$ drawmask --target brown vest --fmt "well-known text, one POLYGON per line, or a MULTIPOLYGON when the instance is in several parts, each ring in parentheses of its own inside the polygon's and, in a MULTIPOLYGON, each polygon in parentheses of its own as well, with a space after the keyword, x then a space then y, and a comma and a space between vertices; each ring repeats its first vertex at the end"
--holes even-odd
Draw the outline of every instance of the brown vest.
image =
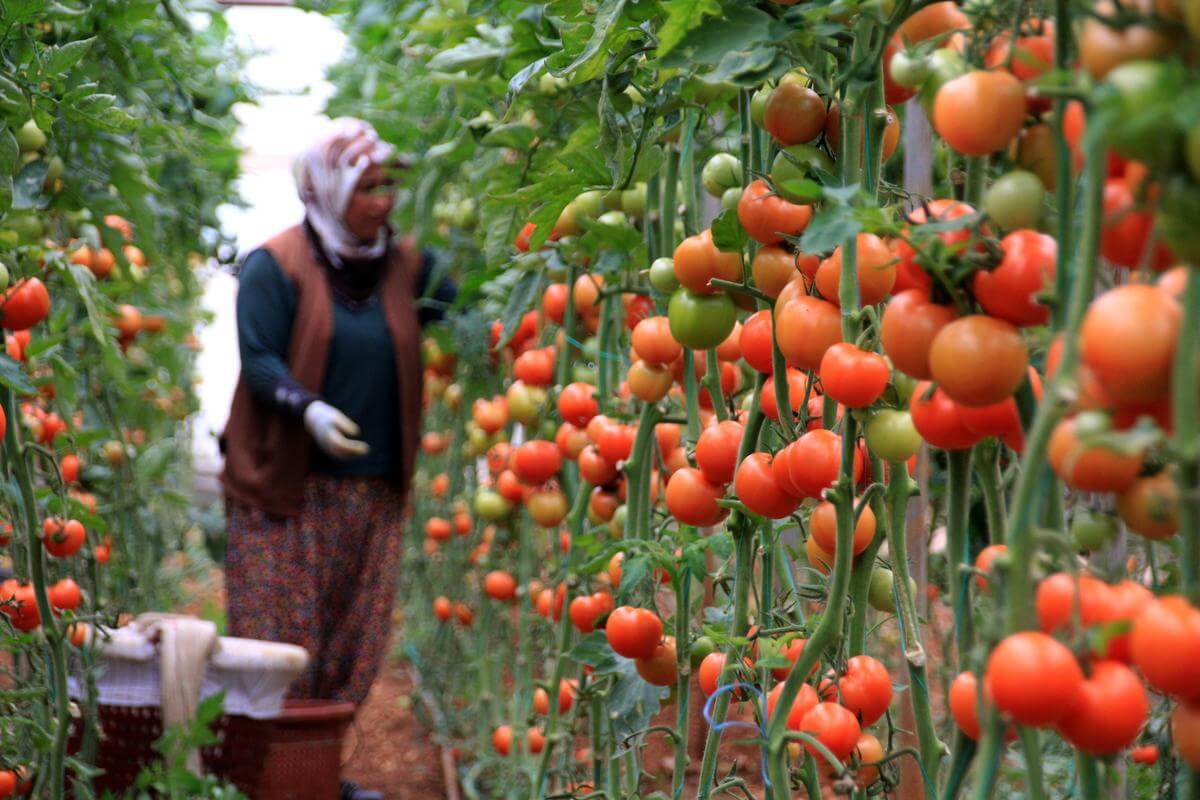
MULTIPOLYGON (((296 516, 301 510, 312 442, 301 422, 254 398, 244 378, 238 379, 229 419, 222 437, 226 462, 221 478, 227 498, 281 517, 296 516)), ((399 444, 400 470, 395 479, 400 493, 407 493, 420 434, 422 382, 418 319, 414 305, 414 291, 421 261, 411 242, 406 239, 394 245, 379 291, 396 358, 401 440, 399 444)), ((297 304, 286 362, 291 373, 301 385, 318 395, 322 389, 334 323, 332 299, 324 268, 316 261, 303 228, 295 225, 264 243, 296 290, 297 304)))

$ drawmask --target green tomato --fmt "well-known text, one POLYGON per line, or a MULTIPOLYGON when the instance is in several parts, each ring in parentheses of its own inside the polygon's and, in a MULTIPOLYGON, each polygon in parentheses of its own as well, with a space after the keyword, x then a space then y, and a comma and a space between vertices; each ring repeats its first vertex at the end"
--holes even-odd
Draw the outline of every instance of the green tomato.
POLYGON ((949 81, 966 73, 969 69, 966 60, 958 51, 948 48, 943 48, 934 51, 928 58, 930 72, 918 93, 918 97, 928 116, 932 116, 932 109, 934 100, 942 85, 949 81))
POLYGON ((1109 515, 1093 511, 1082 511, 1074 516, 1070 526, 1070 533, 1075 544, 1081 550, 1093 551, 1102 548, 1114 539, 1118 531, 1115 519, 1109 515))
POLYGON ((893 368, 891 382, 898 404, 903 407, 907 407, 918 381, 914 378, 893 368))
POLYGON ((40 218, 35 215, 27 214, 10 214, 5 221, 9 229, 15 231, 21 243, 30 244, 35 243, 41 239, 44 234, 44 226, 40 218))
POLYGON ((1108 131, 1109 143, 1117 153, 1127 158, 1139 160, 1152 167, 1168 168, 1175 159, 1177 134, 1172 117, 1175 111, 1177 83, 1171 79, 1171 74, 1164 62, 1145 60, 1136 60, 1123 63, 1111 70, 1105 78, 1105 83, 1116 91, 1119 111, 1108 131))
POLYGON ((622 192, 622 211, 630 217, 639 218, 645 213, 646 207, 646 197, 647 185, 643 182, 635 184, 635 186, 622 192))
POLYGON ((815 146, 807 144, 798 144, 780 150, 773 161, 770 174, 771 184, 779 195, 790 202, 811 202, 811 198, 806 198, 788 191, 789 182, 810 178, 815 170, 821 170, 829 173, 833 173, 833 162, 815 146))
POLYGON ((10 280, 10 274, 7 265, 0 261, 0 291, 2 291, 8 287, 10 280))
POLYGON ((664 256, 654 260, 649 269, 649 279, 652 286, 657 290, 665 294, 672 294, 680 285, 674 273, 673 260, 669 257, 664 256))
POLYGON ((612 517, 608 524, 609 531, 614 538, 622 538, 624 535, 628 513, 627 505, 623 504, 615 509, 612 517))
POLYGON ((539 76, 538 87, 539 92, 544 95, 553 96, 557 95, 570 84, 565 78, 558 77, 548 72, 546 72, 539 76))
POLYGON ((47 165, 46 182, 52 182, 58 180, 63 176, 65 169, 64 163, 60 157, 56 155, 51 157, 47 161, 47 165))
POLYGON ((704 166, 702 171, 701 180, 705 190, 714 197, 721 197, 727 189, 742 186, 742 164, 736 156, 728 153, 718 153, 710 158, 704 166))
POLYGON ((988 189, 983 200, 983 210, 1004 230, 1010 231, 1023 228, 1035 228, 1040 218, 1045 197, 1045 189, 1039 178, 1031 172, 1020 170, 1013 170, 997 179, 988 189))
POLYGON ((882 409, 871 416, 865 427, 866 440, 870 450, 885 460, 891 462, 904 462, 913 456, 920 447, 922 440, 913 423, 909 412, 895 409, 882 409))
POLYGON ((623 93, 631 100, 633 104, 639 106, 644 104, 645 99, 641 92, 632 84, 626 87, 623 93))
POLYGON ((31 153, 39 151, 47 145, 47 135, 40 129, 34 120, 30 119, 14 133, 21 153, 31 153))
POLYGON ((729 211, 736 210, 741 198, 743 192, 743 188, 739 186, 728 189, 721 195, 720 203, 723 211, 729 211))
POLYGON ((891 78, 897 85, 908 88, 917 88, 931 75, 932 67, 926 57, 913 54, 905 50, 900 50, 893 55, 889 64, 884 67, 889 70, 891 78))
MULTIPOLYGON (((598 224, 612 227, 626 227, 629 223, 625 212, 618 210, 612 210, 601 214, 597 221, 598 224)), ((616 193, 619 195, 623 193, 616 193)))
POLYGON ((578 214, 589 219, 596 219, 604 212, 604 193, 599 190, 591 190, 582 193, 576 197, 573 203, 578 214))
POLYGON ((692 642, 689 648, 689 658, 692 669, 697 669, 703 660, 716 649, 715 643, 709 636, 703 635, 695 638, 692 642))
POLYGON ((512 511, 512 504, 494 490, 483 488, 476 492, 473 505, 477 516, 485 520, 494 522, 504 518, 512 511))
POLYGON ((597 379, 597 374, 595 368, 591 366, 583 364, 574 364, 572 367, 572 380, 576 382, 582 382, 595 385, 597 379))
POLYGON ((695 294, 681 287, 671 297, 668 307, 668 321, 672 337, 683 345, 695 350, 705 350, 715 347, 725 340, 732 331, 736 322, 737 310, 732 300, 724 293, 705 295, 695 294))
POLYGON ((768 85, 765 85, 752 96, 750 104, 750 113, 753 123, 760 128, 764 126, 766 104, 774 88, 768 85))
POLYGON ((895 598, 893 594, 894 580, 894 574, 890 569, 882 567, 876 567, 871 571, 868 595, 868 604, 878 611, 886 613, 895 613, 896 609, 895 598))
POLYGON ((703 79, 693 78, 688 81, 685 87, 698 103, 706 105, 737 90, 736 85, 726 82, 720 82, 714 83, 703 79))
POLYGON ((618 211, 621 209, 622 193, 620 190, 614 189, 601 193, 603 208, 610 211, 618 211))
POLYGON ((1200 123, 1197 123, 1187 132, 1185 142, 1185 158, 1190 172, 1194 180, 1200 181, 1200 123))

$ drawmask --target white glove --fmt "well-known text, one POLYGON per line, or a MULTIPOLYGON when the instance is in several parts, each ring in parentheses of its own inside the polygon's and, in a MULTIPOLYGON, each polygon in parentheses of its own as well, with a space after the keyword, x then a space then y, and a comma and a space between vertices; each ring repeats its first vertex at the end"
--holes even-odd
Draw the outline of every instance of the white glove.
POLYGON ((320 448, 328 454, 336 458, 343 459, 364 455, 369 452, 369 444, 351 437, 359 435, 360 427, 339 410, 322 401, 314 401, 306 407, 303 418, 305 426, 320 448))

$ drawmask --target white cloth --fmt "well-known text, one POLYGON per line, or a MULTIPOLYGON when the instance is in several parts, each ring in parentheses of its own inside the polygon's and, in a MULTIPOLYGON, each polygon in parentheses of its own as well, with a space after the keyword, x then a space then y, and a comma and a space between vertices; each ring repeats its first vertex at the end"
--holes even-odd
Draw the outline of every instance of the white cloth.
POLYGON ((355 438, 360 434, 360 427, 339 410, 318 399, 307 406, 303 416, 305 426, 321 449, 335 458, 344 459, 367 454, 369 450, 369 444, 355 438))
POLYGON ((381 140, 373 127, 367 122, 343 116, 332 121, 329 130, 295 161, 294 172, 299 196, 305 207, 308 220, 318 235, 330 259, 339 267, 344 260, 365 260, 381 257, 387 246, 387 229, 382 228, 373 242, 363 242, 352 234, 345 223, 345 215, 349 202, 364 171, 372 164, 383 164, 393 156, 393 147, 381 140))

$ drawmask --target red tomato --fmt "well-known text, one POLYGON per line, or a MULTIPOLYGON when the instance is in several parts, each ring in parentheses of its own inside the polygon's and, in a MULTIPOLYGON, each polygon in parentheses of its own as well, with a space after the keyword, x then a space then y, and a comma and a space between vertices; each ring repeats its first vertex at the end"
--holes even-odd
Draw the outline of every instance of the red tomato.
MULTIPOLYGON (((788 368, 786 372, 788 387, 788 402, 794 412, 798 411, 803 403, 807 384, 807 379, 804 373, 794 369, 788 368)), ((760 408, 765 416, 769 419, 779 421, 779 411, 774 376, 765 382, 759 397, 760 408)), ((815 399, 820 400, 819 396, 815 399)))
POLYGON ((771 311, 763 309, 750 316, 743 325, 739 338, 739 347, 743 358, 752 369, 770 375, 773 371, 772 329, 773 325, 771 311))
POLYGON ((1200 700, 1200 682, 1196 678, 1200 665, 1200 610, 1193 608, 1183 596, 1166 596, 1144 608, 1134 622, 1130 643, 1133 661, 1152 687, 1190 702, 1200 700))
POLYGON ((815 297, 802 296, 785 303, 782 295, 775 307, 775 322, 778 345, 789 365, 803 369, 818 369, 822 358, 829 347, 842 340, 840 312, 836 305, 815 297))
POLYGON ((1155 745, 1145 745, 1132 748, 1130 752, 1130 759, 1135 763, 1146 765, 1153 765, 1157 762, 1159 755, 1159 748, 1155 745))
MULTIPOLYGON (((787 714, 786 727, 790 730, 799 731, 803 720, 806 714, 818 705, 819 699, 815 689, 810 684, 801 684, 800 688, 797 693, 787 714)), ((770 719, 773 715, 780 696, 784 687, 783 683, 779 683, 768 693, 765 701, 767 718, 770 719)))
POLYGON ((752 453, 738 466, 734 484, 734 490, 740 500, 750 511, 770 519, 781 519, 791 514, 798 506, 798 499, 787 492, 777 483, 772 468, 772 456, 768 453, 752 453))
POLYGON ((701 527, 714 525, 725 517, 726 511, 716 502, 724 496, 724 487, 709 482, 698 469, 687 467, 678 470, 671 477, 667 485, 665 499, 668 511, 678 520, 685 524, 701 527))
POLYGON ((15 331, 25 330, 34 326, 48 316, 51 302, 47 289, 39 278, 31 277, 19 281, 5 292, 0 311, 2 318, 0 322, 5 329, 15 331))
MULTIPOLYGON (((801 722, 801 730, 811 734, 840 761, 846 762, 853 752, 861 732, 861 726, 851 711, 836 703, 822 701, 805 714, 801 722)), ((822 758, 811 745, 805 746, 815 758, 822 758)))
POLYGON ((958 317, 953 307, 938 305, 931 302, 926 294, 918 290, 908 290, 894 295, 885 308, 880 325, 880 339, 884 352, 888 355, 896 369, 919 380, 929 380, 932 376, 929 361, 930 349, 937 334, 948 324, 958 317))
POLYGON ((774 194, 766 182, 759 178, 745 188, 738 203, 737 212, 739 220, 749 235, 761 244, 775 244, 781 241, 783 235, 798 236, 808 225, 812 217, 811 206, 793 204, 774 194))
POLYGON ((1005 544, 994 544, 983 548, 977 556, 974 567, 977 573, 976 582, 980 589, 985 592, 989 590, 988 576, 991 572, 996 559, 1007 553, 1008 549, 1005 544))
POLYGON ((54 557, 63 558, 73 555, 81 549, 86 539, 86 533, 84 527, 79 521, 71 519, 64 522, 57 518, 47 518, 43 524, 43 544, 47 552, 54 557))
POLYGON ((542 299, 542 309, 547 318, 558 324, 562 324, 564 319, 568 293, 568 287, 563 283, 553 283, 546 287, 542 299))
POLYGON ((1134 192, 1124 180, 1110 179, 1105 184, 1103 201, 1104 221, 1101 234, 1100 252, 1103 257, 1116 265, 1131 268, 1139 268, 1144 260, 1149 268, 1161 271, 1174 264, 1175 260, 1170 251, 1159 242, 1151 253, 1146 251, 1149 246, 1154 225, 1152 213, 1137 208, 1134 192))
POLYGON ((674 274, 680 284, 697 294, 710 294, 721 291, 710 284, 710 280, 717 279, 741 283, 742 277, 742 265, 740 252, 724 252, 719 250, 713 241, 710 228, 683 240, 674 252, 673 263, 674 274))
POLYGON ((557 446, 552 442, 544 440, 531 440, 520 445, 514 450, 511 458, 512 470, 522 482, 531 485, 541 484, 558 474, 561 467, 562 458, 557 446))
POLYGON ((850 658, 844 675, 838 680, 841 704, 857 716, 862 726, 869 726, 882 717, 890 705, 893 693, 891 679, 887 669, 881 662, 868 655, 858 655, 850 658))
POLYGON ((1154 401, 1167 395, 1182 310, 1178 302, 1167 293, 1156 287, 1143 284, 1128 284, 1108 290, 1092 301, 1085 315, 1080 332, 1081 361, 1092 371, 1107 397, 1118 404, 1154 401))
POLYGON ((972 447, 979 439, 965 424, 959 412, 959 407, 939 388, 933 388, 932 384, 926 381, 920 381, 914 389, 910 401, 910 413, 913 424, 922 438, 932 446, 946 450, 960 450, 972 447))
POLYGON ((1065 483, 1074 488, 1085 491, 1120 492, 1132 485, 1141 469, 1142 457, 1140 453, 1129 454, 1119 453, 1100 445, 1086 446, 1075 433, 1075 420, 1066 419, 1059 422, 1052 433, 1048 446, 1047 458, 1053 470, 1065 483))
POLYGON ((997 708, 1020 724, 1042 726, 1054 724, 1072 714, 1082 699, 1083 673, 1073 653, 1063 644, 1040 632, 1024 631, 1006 636, 989 655, 985 680, 991 691, 997 708))
POLYGON ((1013 395, 1025 377, 1028 366, 1028 350, 1017 328, 1002 320, 982 315, 971 315, 949 322, 935 336, 929 351, 929 364, 933 379, 944 393, 955 402, 966 406, 977 407, 998 403, 1013 395))
POLYGON ((654 316, 641 320, 633 330, 631 337, 631 343, 639 358, 649 364, 660 365, 669 365, 682 355, 683 348, 671 335, 667 316, 654 316))
POLYGON ((974 70, 944 83, 938 91, 934 103, 932 118, 933 126, 951 148, 966 155, 984 156, 1006 147, 1020 131, 1025 119, 1026 109, 1023 85, 1011 72, 974 70))
MULTIPOLYGON (((876 235, 868 233, 858 233, 856 240, 856 272, 861 306, 872 305, 880 302, 891 292, 896 280, 896 263, 892 253, 886 243, 876 235)), ((840 306, 840 279, 842 267, 842 249, 840 245, 827 260, 822 262, 816 273, 815 283, 822 296, 831 303, 840 306)))
MULTIPOLYGON (((807 432, 798 438, 796 442, 787 448, 786 463, 791 482, 804 497, 820 498, 825 490, 831 487, 840 475, 842 455, 842 437, 823 428, 807 432)), ((861 452, 856 450, 853 470, 855 483, 861 474, 861 452)))
POLYGON ((557 400, 557 410, 563 421, 579 426, 586 425, 598 412, 598 404, 594 395, 594 388, 590 384, 575 382, 568 385, 562 389, 557 400))
POLYGON ((863 350, 850 343, 840 342, 831 346, 822 358, 819 371, 823 391, 828 396, 850 408, 861 408, 873 404, 885 391, 890 377, 890 370, 884 356, 863 350))
POLYGON ((1071 713, 1057 723, 1057 728, 1066 740, 1079 749, 1091 755, 1110 755, 1128 747, 1137 737, 1148 716, 1149 704, 1146 694, 1136 674, 1126 666, 1116 661, 1099 661, 1092 665, 1091 674, 1082 684, 1081 697, 1071 713))
MULTIPOLYGON (((831 501, 822 501, 814 508, 810 517, 810 535, 821 549, 830 554, 836 554, 837 544, 837 532, 836 509, 831 501)), ((854 525, 852 551, 854 555, 860 554, 870 545, 876 533, 877 523, 875 516, 869 505, 864 505, 854 525)))
POLYGON ((973 292, 983 308, 989 314, 1019 326, 1042 325, 1049 320, 1049 309, 1038 300, 1038 295, 1053 282, 1056 269, 1057 243, 1053 237, 1033 230, 1018 230, 1006 235, 1000 244, 1004 254, 999 265, 991 270, 977 272, 973 279, 973 292))
POLYGON ((483 585, 486 594, 493 599, 497 600, 506 601, 514 599, 516 595, 516 580, 510 573, 500 570, 493 570, 485 576, 483 585))
POLYGON ((744 429, 740 423, 732 420, 726 420, 705 429, 697 441, 695 451, 696 464, 707 480, 714 484, 729 484, 733 479, 737 464, 737 458, 743 435, 744 429))
POLYGON ((644 680, 652 685, 662 687, 673 686, 677 680, 677 666, 676 662, 677 654, 675 641, 673 637, 668 636, 656 646, 654 654, 648 658, 636 660, 635 665, 637 672, 644 680))

